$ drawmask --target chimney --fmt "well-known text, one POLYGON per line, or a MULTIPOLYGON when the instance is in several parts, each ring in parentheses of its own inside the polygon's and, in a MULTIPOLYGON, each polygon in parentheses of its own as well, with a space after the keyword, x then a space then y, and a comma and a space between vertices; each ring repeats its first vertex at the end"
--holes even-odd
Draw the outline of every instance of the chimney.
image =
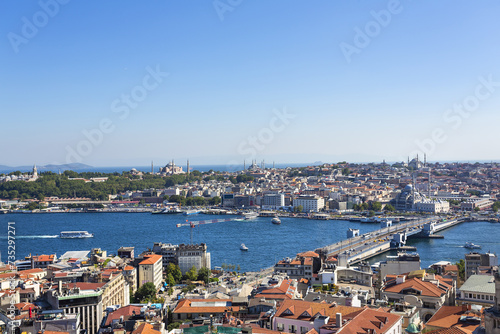
POLYGON ((340 313, 336 313, 336 326, 337 328, 341 328, 342 326, 342 314, 340 313))
POLYGON ((403 275, 398 275, 396 278, 396 284, 400 284, 405 282, 405 276, 403 275))

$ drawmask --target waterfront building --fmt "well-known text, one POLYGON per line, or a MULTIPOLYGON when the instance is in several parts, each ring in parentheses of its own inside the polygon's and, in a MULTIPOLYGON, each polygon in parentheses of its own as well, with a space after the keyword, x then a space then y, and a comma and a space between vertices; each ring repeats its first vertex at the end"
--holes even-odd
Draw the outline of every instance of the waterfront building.
POLYGON ((261 205, 262 209, 269 210, 273 210, 278 209, 284 206, 285 206, 285 195, 282 193, 278 193, 276 194, 265 194, 263 195, 261 205))
POLYGON ((178 250, 178 265, 183 275, 188 271, 194 266, 198 270, 204 267, 211 269, 211 263, 210 254, 207 250, 206 244, 202 243, 201 244, 191 245, 180 244, 178 250))
POLYGON ((139 263, 138 268, 138 273, 140 287, 146 283, 152 282, 158 290, 160 288, 163 277, 163 272, 162 255, 153 254, 151 255, 146 255, 143 260, 139 263))
POLYGON ((302 212, 318 212, 324 208, 325 203, 323 198, 316 195, 300 195, 300 196, 294 199, 293 202, 293 207, 295 208, 301 206, 302 206, 302 212))
POLYGON ((479 210, 483 210, 488 208, 492 206, 493 205, 493 201, 489 198, 475 198, 473 199, 469 199, 464 202, 461 203, 460 208, 463 211, 473 211, 477 208, 479 210))
POLYGON ((417 203, 416 204, 416 211, 421 212, 426 212, 434 214, 441 213, 448 213, 450 209, 450 206, 448 201, 444 200, 432 200, 426 199, 422 201, 417 203))
POLYGON ((314 274, 318 273, 321 267, 321 260, 318 254, 309 250, 308 252, 298 253, 295 259, 286 258, 278 262, 274 267, 274 273, 280 273, 285 274, 289 277, 293 279, 298 279, 305 278, 311 280, 314 274))

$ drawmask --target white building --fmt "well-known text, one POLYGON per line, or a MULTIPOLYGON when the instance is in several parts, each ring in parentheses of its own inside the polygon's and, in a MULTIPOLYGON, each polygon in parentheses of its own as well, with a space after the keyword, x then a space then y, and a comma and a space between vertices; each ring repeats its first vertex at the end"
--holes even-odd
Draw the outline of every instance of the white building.
POLYGON ((448 213, 450 209, 450 206, 448 201, 444 200, 424 200, 424 201, 416 203, 416 210, 420 212, 439 213, 448 213))
POLYGON ((272 210, 273 209, 277 209, 282 207, 285 206, 285 198, 284 194, 280 193, 282 194, 265 194, 262 199, 262 209, 268 209, 272 210))
POLYGON ((139 287, 143 285, 148 282, 152 282, 158 290, 160 288, 162 280, 163 266, 162 255, 152 254, 154 255, 148 255, 144 257, 144 260, 139 263, 138 273, 139 277, 139 287))
POLYGON ((180 244, 178 250, 178 265, 183 275, 188 271, 194 266, 198 270, 204 267, 211 269, 210 253, 206 252, 207 248, 206 244, 202 243, 198 245, 188 245, 180 244))
POLYGON ((325 203, 323 198, 316 195, 302 195, 294 199, 293 203, 293 207, 295 208, 301 206, 302 206, 302 212, 318 212, 322 209, 324 208, 325 203))

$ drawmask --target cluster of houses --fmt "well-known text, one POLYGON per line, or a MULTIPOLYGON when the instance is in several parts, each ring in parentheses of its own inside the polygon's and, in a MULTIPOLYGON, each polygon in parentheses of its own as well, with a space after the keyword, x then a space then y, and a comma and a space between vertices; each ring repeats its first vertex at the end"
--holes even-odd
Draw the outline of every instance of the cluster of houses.
POLYGON ((133 247, 121 247, 115 256, 97 248, 87 251, 70 251, 57 258, 56 254, 29 256, 11 266, 3 265, 0 269, 0 328, 5 332, 19 328, 20 332, 43 333, 95 334, 99 333, 166 334, 220 332, 224 333, 303 334, 364 333, 500 333, 500 278, 497 255, 489 253, 470 253, 465 256, 464 277, 460 278, 459 266, 444 261, 433 264, 430 268, 422 269, 418 253, 400 253, 396 256, 389 256, 377 266, 361 263, 351 266, 342 255, 328 257, 313 251, 304 252, 277 262, 272 271, 242 274, 213 270, 210 283, 196 282, 196 289, 183 289, 184 285, 174 287, 172 297, 166 294, 165 271, 170 262, 178 265, 184 275, 193 265, 198 269, 210 266, 206 245, 176 245, 155 243, 152 249, 135 256, 133 247), (131 304, 131 297, 143 284, 154 283, 158 298, 145 304, 131 304))

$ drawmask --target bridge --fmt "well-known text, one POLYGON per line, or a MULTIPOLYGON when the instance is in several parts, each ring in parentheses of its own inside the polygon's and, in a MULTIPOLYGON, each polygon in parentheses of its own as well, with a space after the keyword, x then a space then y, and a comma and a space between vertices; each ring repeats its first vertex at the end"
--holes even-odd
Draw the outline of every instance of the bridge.
POLYGON ((428 238, 437 237, 436 233, 466 221, 466 218, 459 218, 450 220, 442 219, 438 217, 428 217, 426 218, 392 225, 392 222, 386 221, 385 223, 386 227, 360 235, 356 235, 355 230, 351 233, 353 236, 331 245, 320 248, 315 251, 326 256, 337 256, 340 254, 346 255, 348 263, 352 264, 366 260, 376 255, 383 253, 392 249, 397 249, 405 245, 408 238, 428 238))

